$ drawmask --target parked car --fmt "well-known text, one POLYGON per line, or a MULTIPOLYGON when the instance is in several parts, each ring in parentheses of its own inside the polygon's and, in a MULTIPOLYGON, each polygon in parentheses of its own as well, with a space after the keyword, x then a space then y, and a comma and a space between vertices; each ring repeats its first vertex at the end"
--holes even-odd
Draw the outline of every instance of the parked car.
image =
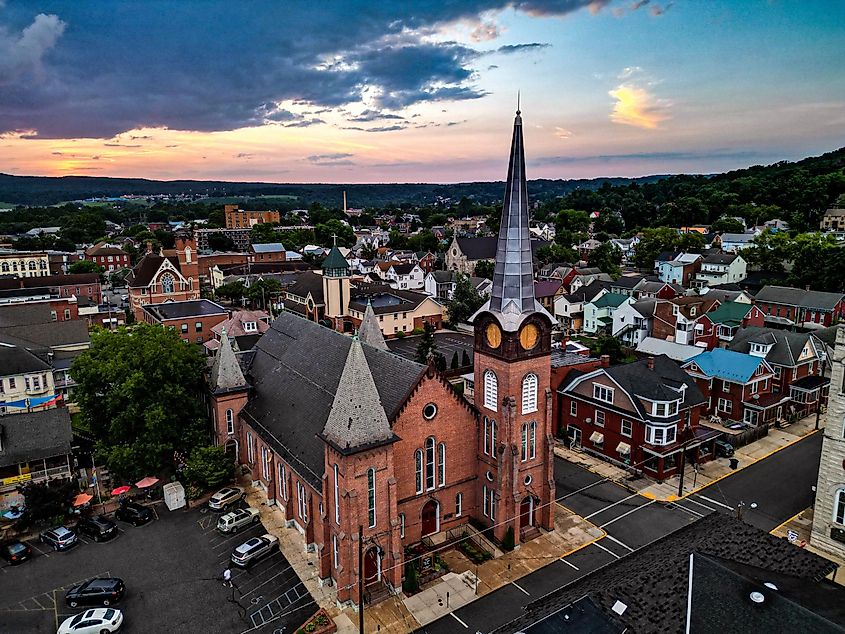
POLYGON ((223 488, 214 494, 209 500, 208 507, 213 510, 225 510, 232 505, 243 499, 245 496, 244 488, 232 486, 223 488))
POLYGON ((722 457, 729 458, 733 456, 735 452, 734 448, 729 442, 722 440, 718 439, 714 441, 715 447, 715 452, 718 457, 722 457))
POLYGON ((124 582, 119 578, 111 577, 109 578, 95 578, 73 587, 67 591, 65 599, 66 603, 69 607, 88 606, 94 605, 109 606, 117 602, 124 596, 126 588, 124 582))
POLYGON ((67 550, 78 543, 78 539, 75 533, 71 530, 63 526, 58 526, 41 531, 40 538, 41 542, 52 546, 57 551, 67 550))
POLYGON ((12 565, 19 564, 32 557, 32 547, 29 545, 19 541, 11 541, 0 546, 0 556, 12 565))
POLYGON ((258 508, 247 508, 245 509, 237 509, 221 516, 218 520, 217 525, 217 529, 224 533, 236 533, 242 527, 256 523, 260 520, 258 508))
POLYGON ((119 506, 115 513, 115 517, 125 522, 131 523, 134 526, 139 526, 153 519, 153 514, 151 509, 135 502, 130 501, 126 501, 119 506))
POLYGON ((102 515, 86 517, 81 518, 76 527, 77 531, 90 537, 96 541, 102 541, 110 539, 117 536, 118 532, 117 526, 113 521, 102 515))
POLYGON ((277 547, 278 539, 275 535, 266 534, 260 537, 254 537, 243 543, 233 550, 231 558, 231 562, 237 566, 246 567, 265 556, 269 554, 277 547))
POLYGON ((115 632, 123 625, 123 615, 121 611, 113 608, 100 609, 90 609, 78 614, 63 621, 58 630, 57 634, 101 634, 115 632))

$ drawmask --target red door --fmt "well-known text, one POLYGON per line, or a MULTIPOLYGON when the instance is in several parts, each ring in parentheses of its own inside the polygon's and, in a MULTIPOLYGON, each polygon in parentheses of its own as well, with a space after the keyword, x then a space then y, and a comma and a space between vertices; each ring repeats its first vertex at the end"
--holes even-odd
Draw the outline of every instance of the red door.
POLYGON ((534 525, 534 507, 532 499, 529 495, 521 501, 520 508, 520 527, 524 528, 534 525))
POLYGON ((425 504, 422 510, 422 516, 421 520, 422 530, 422 536, 426 536, 437 532, 437 521, 438 503, 432 500, 425 504))
POLYGON ((378 553, 376 548, 371 548, 364 554, 364 568, 365 584, 369 585, 378 581, 380 569, 379 571, 378 553))

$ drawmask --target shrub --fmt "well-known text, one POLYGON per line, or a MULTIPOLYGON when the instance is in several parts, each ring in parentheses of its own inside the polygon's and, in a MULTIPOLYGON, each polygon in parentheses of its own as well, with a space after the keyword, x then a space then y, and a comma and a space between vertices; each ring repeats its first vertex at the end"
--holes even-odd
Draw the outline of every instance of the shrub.
POLYGON ((502 541, 502 546, 503 550, 508 551, 512 551, 515 546, 515 541, 513 528, 509 526, 502 541))
POLYGON ((417 569, 414 563, 406 564, 405 578, 402 585, 404 591, 410 593, 416 593, 419 589, 419 578, 417 569))

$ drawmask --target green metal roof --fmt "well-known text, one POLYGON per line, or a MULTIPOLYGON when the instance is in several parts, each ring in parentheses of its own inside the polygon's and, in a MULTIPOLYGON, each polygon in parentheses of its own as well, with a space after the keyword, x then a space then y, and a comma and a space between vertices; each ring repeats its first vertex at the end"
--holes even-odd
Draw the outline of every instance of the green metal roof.
POLYGON ((716 309, 705 314, 715 324, 720 324, 730 326, 735 326, 740 325, 743 320, 752 308, 752 305, 738 302, 725 302, 716 309))
POLYGON ((627 300, 631 298, 627 295, 616 293, 606 293, 596 300, 592 302, 594 306, 598 308, 607 307, 617 307, 627 300))
POLYGON ((336 245, 334 245, 322 263, 321 267, 323 271, 334 269, 348 269, 349 265, 346 259, 345 259, 336 245))

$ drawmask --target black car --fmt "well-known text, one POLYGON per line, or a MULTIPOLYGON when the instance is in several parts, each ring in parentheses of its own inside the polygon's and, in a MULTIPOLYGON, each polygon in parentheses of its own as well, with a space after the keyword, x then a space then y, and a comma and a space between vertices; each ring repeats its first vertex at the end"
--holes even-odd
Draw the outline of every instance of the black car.
POLYGON ((118 578, 95 578, 72 588, 66 593, 65 601, 68 606, 74 608, 80 606, 108 606, 117 602, 124 596, 126 588, 124 582, 118 578))
POLYGON ((78 532, 85 534, 97 541, 107 540, 117 536, 118 532, 117 526, 114 522, 102 515, 87 517, 80 519, 76 527, 78 532))
POLYGON ((12 565, 15 565, 23 562, 32 557, 32 547, 29 545, 19 541, 13 541, 0 546, 0 556, 12 565))
POLYGON ((152 520, 154 515, 149 508, 132 501, 127 501, 118 508, 115 514, 116 518, 126 522, 130 523, 134 526, 138 526, 152 520))

